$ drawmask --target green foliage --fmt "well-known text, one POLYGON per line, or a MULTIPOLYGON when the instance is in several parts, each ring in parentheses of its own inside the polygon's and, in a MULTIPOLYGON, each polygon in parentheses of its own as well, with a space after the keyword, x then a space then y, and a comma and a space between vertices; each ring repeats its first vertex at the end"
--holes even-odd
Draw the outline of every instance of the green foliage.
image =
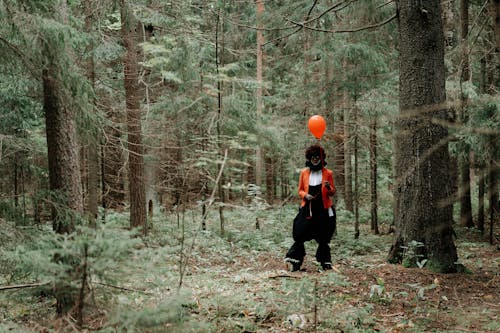
POLYGON ((428 260, 427 258, 421 259, 425 256, 422 254, 422 250, 426 247, 423 243, 415 240, 411 240, 406 246, 402 246, 403 250, 403 266, 408 267, 417 267, 421 268, 424 267, 428 260))
POLYGON ((118 232, 112 229, 104 228, 97 230, 84 227, 78 227, 76 233, 70 236, 56 234, 51 231, 42 234, 32 243, 27 246, 19 246, 15 251, 7 255, 11 258, 19 259, 18 268, 30 273, 34 279, 41 281, 48 282, 52 285, 59 280, 71 281, 76 284, 81 280, 83 274, 88 274, 101 281, 113 281, 121 274, 119 270, 120 264, 119 258, 125 259, 132 250, 134 245, 138 243, 138 239, 130 238, 129 234, 122 231, 118 232), (54 262, 54 258, 63 258, 70 258, 70 261, 58 261, 54 262), (84 272, 80 269, 85 261, 88 271, 84 272), (87 257, 84 257, 84 248, 87 248, 87 257), (77 269, 71 265, 76 263, 77 269))
POLYGON ((208 325, 194 321, 189 321, 191 307, 193 306, 186 295, 174 295, 166 299, 162 300, 162 302, 153 306, 143 306, 146 304, 130 304, 128 299, 124 297, 119 298, 119 303, 112 314, 110 319, 106 326, 101 332, 164 332, 167 326, 169 331, 196 332, 207 332, 208 325))

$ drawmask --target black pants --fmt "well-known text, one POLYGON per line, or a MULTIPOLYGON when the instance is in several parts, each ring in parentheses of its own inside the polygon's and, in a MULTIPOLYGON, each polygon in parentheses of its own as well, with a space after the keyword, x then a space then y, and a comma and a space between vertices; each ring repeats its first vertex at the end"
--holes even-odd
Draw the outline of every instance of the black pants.
POLYGON ((301 265, 302 264, 306 253, 305 250, 304 243, 313 239, 319 244, 316 252, 316 260, 321 263, 331 263, 331 256, 329 243, 336 229, 336 217, 335 211, 332 206, 333 212, 333 216, 328 216, 328 210, 323 209, 313 212, 312 217, 307 205, 300 209, 298 214, 294 220, 293 229, 293 234, 294 244, 291 246, 286 255, 286 260, 293 263, 301 265))

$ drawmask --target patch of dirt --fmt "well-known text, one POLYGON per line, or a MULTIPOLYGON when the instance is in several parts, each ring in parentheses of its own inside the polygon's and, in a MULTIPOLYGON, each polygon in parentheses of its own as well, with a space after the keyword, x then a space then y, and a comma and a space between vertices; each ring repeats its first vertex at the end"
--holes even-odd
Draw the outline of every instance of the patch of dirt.
POLYGON ((371 305, 371 315, 376 323, 372 330, 394 333, 419 330, 432 331, 495 332, 500 326, 500 278, 498 268, 498 252, 495 247, 474 248, 475 253, 474 257, 481 258, 484 264, 478 268, 474 262, 464 263, 471 273, 439 274, 425 269, 413 268, 406 268, 400 265, 392 265, 379 258, 357 258, 353 261, 343 261, 334 263, 333 271, 321 272, 308 255, 301 272, 286 272, 287 267, 282 258, 275 254, 260 254, 255 258, 237 257, 237 268, 228 268, 228 272, 244 268, 256 272, 269 272, 270 277, 289 277, 293 278, 310 277, 333 273, 341 274, 348 283, 348 287, 337 285, 323 286, 320 297, 328 298, 331 294, 348 296, 349 304, 356 307, 371 305))

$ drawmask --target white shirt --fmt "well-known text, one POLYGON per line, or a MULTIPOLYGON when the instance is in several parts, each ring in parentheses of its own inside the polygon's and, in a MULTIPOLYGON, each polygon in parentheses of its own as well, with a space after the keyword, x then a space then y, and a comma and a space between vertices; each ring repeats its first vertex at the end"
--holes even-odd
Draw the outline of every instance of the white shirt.
POLYGON ((311 169, 309 180, 309 186, 313 186, 320 185, 322 182, 322 170, 312 171, 311 169))

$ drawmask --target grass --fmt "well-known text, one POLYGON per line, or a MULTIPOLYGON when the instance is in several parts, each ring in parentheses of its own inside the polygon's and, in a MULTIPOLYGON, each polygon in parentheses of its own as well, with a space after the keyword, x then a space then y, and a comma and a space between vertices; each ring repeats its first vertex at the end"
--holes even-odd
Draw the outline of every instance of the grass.
MULTIPOLYGON (((473 327, 476 332, 494 331, 499 325, 497 312, 484 313, 485 307, 474 308, 474 314, 449 319, 448 328, 440 323, 439 316, 445 317, 444 306, 454 311, 463 300, 452 301, 454 293, 432 280, 435 275, 422 270, 404 268, 387 264, 385 260, 391 241, 391 235, 372 235, 367 224, 361 223, 361 237, 355 241, 352 215, 341 211, 338 215, 338 232, 331 244, 334 271, 321 272, 314 260, 315 242, 306 242, 306 272, 292 273, 286 271, 283 259, 288 247, 292 244, 291 229, 296 207, 292 205, 258 212, 239 209, 224 210, 226 232, 221 235, 217 212, 211 212, 207 219, 207 230, 201 230, 201 212, 190 211, 181 216, 155 212, 152 229, 147 237, 127 243, 128 215, 115 213, 107 215, 106 223, 100 226, 95 246, 100 249, 92 262, 96 267, 87 291, 84 330, 101 332, 370 332, 387 330, 411 332, 451 332, 456 328, 473 327), (260 220, 260 230, 254 229, 257 215, 260 220), (121 243, 115 252, 112 238, 121 243)), ((38 288, 0 292, 0 332, 47 331, 72 331, 71 325, 59 322, 54 316, 54 299, 38 288)), ((4 220, 0 238, 5 239, 2 250, 15 250, 19 245, 36 243, 34 236, 50 232, 49 228, 33 229, 17 229, 4 220), (8 241, 7 234, 15 233, 19 241, 8 241)), ((477 249, 491 250, 485 243, 464 239, 458 250, 466 263, 475 262, 473 268, 486 270, 499 264, 498 260, 481 259, 477 249)), ((40 276, 11 273, 23 270, 15 255, 1 261, 11 269, 1 269, 0 280, 2 285, 38 280, 40 276)), ((488 301, 493 304, 499 297, 494 295, 488 301)))

